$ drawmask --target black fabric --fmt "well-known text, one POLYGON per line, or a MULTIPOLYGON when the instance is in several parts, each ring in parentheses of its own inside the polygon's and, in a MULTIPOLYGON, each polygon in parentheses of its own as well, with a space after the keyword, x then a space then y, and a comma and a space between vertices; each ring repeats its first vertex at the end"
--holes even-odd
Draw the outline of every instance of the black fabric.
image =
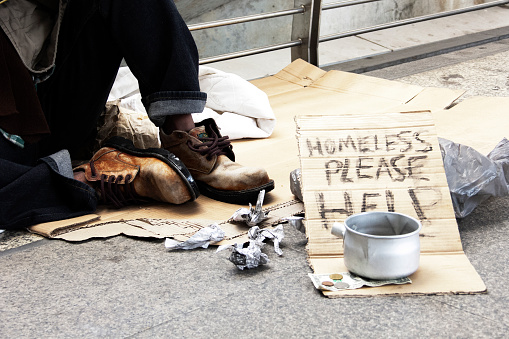
POLYGON ((55 71, 48 80, 38 85, 38 94, 52 132, 51 137, 44 146, 48 155, 66 147, 70 152, 72 157, 84 159, 91 156, 92 147, 97 131, 97 121, 104 108, 108 96, 123 58, 139 82, 140 90, 143 97, 167 91, 199 91, 198 70, 198 52, 191 34, 171 0, 145 0, 141 2, 137 0, 71 0, 67 5, 60 32, 55 71))
MULTIPOLYGON (((50 158, 43 158, 33 166, 29 166, 8 160, 0 156, 0 229, 17 229, 40 223, 70 218, 94 212, 98 203, 94 190, 87 185, 76 180, 61 175, 55 162, 50 158)), ((15 146, 0 136, 0 154, 5 155, 15 146)))
POLYGON ((43 112, 38 99, 34 84, 31 77, 5 33, 0 28, 0 128, 9 133, 18 135, 28 142, 36 142, 49 133, 49 129, 43 112))

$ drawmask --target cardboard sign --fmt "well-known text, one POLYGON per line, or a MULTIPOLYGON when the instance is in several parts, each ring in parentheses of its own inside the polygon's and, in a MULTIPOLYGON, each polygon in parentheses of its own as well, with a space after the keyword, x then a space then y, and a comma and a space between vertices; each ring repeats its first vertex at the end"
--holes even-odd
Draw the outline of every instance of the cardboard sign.
POLYGON ((370 211, 391 211, 409 215, 420 220, 423 225, 421 233, 421 268, 412 277, 418 284, 379 287, 370 289, 323 292, 330 296, 389 293, 424 293, 477 292, 486 290, 484 285, 463 252, 445 175, 439 146, 431 113, 361 113, 355 114, 346 114, 338 116, 300 116, 296 118, 307 232, 309 240, 308 251, 315 273, 332 273, 338 270, 347 271, 342 262, 343 248, 341 239, 331 235, 330 230, 333 222, 342 221, 352 214, 370 211), (443 271, 441 265, 446 261, 450 264, 443 271), (474 282, 471 287, 465 285, 464 280, 474 282), (424 271, 434 273, 422 275, 424 271))

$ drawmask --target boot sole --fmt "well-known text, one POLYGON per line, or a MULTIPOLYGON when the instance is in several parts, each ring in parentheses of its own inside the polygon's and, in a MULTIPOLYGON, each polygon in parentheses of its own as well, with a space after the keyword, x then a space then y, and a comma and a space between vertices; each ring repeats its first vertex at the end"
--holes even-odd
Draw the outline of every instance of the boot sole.
POLYGON ((182 161, 172 153, 164 149, 156 148, 140 149, 135 147, 132 141, 118 136, 114 136, 106 141, 103 145, 103 147, 111 147, 132 155, 140 157, 152 157, 164 162, 178 174, 186 184, 191 195, 191 201, 196 200, 200 194, 199 187, 189 171, 182 161))
POLYGON ((219 190, 212 187, 200 181, 197 181, 200 192, 204 195, 212 199, 228 203, 235 204, 248 204, 250 203, 255 204, 257 200, 260 191, 264 189, 266 193, 274 189, 274 181, 271 179, 268 183, 257 187, 245 190, 239 191, 233 191, 219 190))

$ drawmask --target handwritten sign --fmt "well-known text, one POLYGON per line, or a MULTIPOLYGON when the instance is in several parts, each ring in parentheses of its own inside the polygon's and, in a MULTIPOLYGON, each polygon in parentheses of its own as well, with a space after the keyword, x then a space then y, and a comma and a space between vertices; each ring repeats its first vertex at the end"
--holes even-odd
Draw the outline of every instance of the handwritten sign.
POLYGON ((450 251, 462 250, 442 161, 441 154, 432 118, 430 113, 384 113, 335 116, 300 116, 296 118, 301 165, 303 194, 306 213, 306 223, 310 240, 309 252, 324 255, 333 253, 342 254, 342 246, 337 245, 340 240, 330 235, 330 227, 334 221, 342 221, 352 214, 370 211, 393 211, 407 214, 419 219, 423 224, 423 251, 434 251, 443 246, 445 240, 450 251))

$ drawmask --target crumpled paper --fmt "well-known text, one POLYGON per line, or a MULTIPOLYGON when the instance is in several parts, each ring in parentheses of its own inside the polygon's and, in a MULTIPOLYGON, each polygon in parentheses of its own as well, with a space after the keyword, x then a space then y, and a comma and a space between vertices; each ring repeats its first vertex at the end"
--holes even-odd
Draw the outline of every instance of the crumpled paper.
POLYGON ((258 226, 254 226, 248 231, 248 235, 250 239, 259 244, 260 247, 263 247, 265 244, 265 240, 268 239, 272 240, 274 244, 274 250, 280 257, 283 253, 279 246, 280 243, 284 237, 284 230, 282 225, 279 225, 272 230, 264 229, 260 229, 258 226))
MULTIPOLYGON (((236 244, 232 245, 232 251, 229 259, 232 263, 236 265, 238 269, 243 270, 246 268, 249 269, 255 268, 261 265, 267 264, 271 260, 269 260, 267 255, 260 250, 263 249, 253 242, 249 242, 242 244, 236 244), (247 247, 243 246, 247 245, 247 247)), ((220 250, 218 247, 218 251, 220 250)))
POLYGON ((187 240, 183 242, 180 242, 170 238, 166 238, 165 245, 166 249, 170 250, 181 249, 185 249, 185 250, 198 248, 199 247, 206 248, 213 242, 219 242, 225 238, 225 233, 217 224, 213 224, 209 226, 204 228, 203 228, 198 231, 187 240))
POLYGON ((132 97, 115 100, 107 103, 104 111, 100 118, 95 147, 99 149, 106 140, 114 136, 120 136, 132 141, 135 146, 143 149, 152 147, 156 148, 160 148, 159 133, 158 128, 151 122, 142 105, 137 103, 136 99, 141 98, 140 93, 132 97))
POLYGON ((249 241, 241 244, 228 245, 220 246, 216 252, 219 252, 230 247, 232 251, 229 260, 241 270, 254 268, 266 264, 270 261, 265 253, 262 252, 262 249, 265 245, 265 240, 268 239, 272 240, 274 244, 274 250, 279 255, 283 254, 279 246, 280 243, 284 237, 284 230, 282 225, 279 225, 271 230, 265 229, 261 229, 257 226, 254 226, 248 231, 249 241))
POLYGON ((250 203, 249 205, 249 209, 245 208, 241 208, 236 211, 229 220, 235 221, 244 222, 251 227, 257 225, 266 219, 268 213, 266 214, 262 211, 262 206, 264 199, 265 194, 265 190, 260 190, 257 200, 256 206, 254 209, 250 203))

